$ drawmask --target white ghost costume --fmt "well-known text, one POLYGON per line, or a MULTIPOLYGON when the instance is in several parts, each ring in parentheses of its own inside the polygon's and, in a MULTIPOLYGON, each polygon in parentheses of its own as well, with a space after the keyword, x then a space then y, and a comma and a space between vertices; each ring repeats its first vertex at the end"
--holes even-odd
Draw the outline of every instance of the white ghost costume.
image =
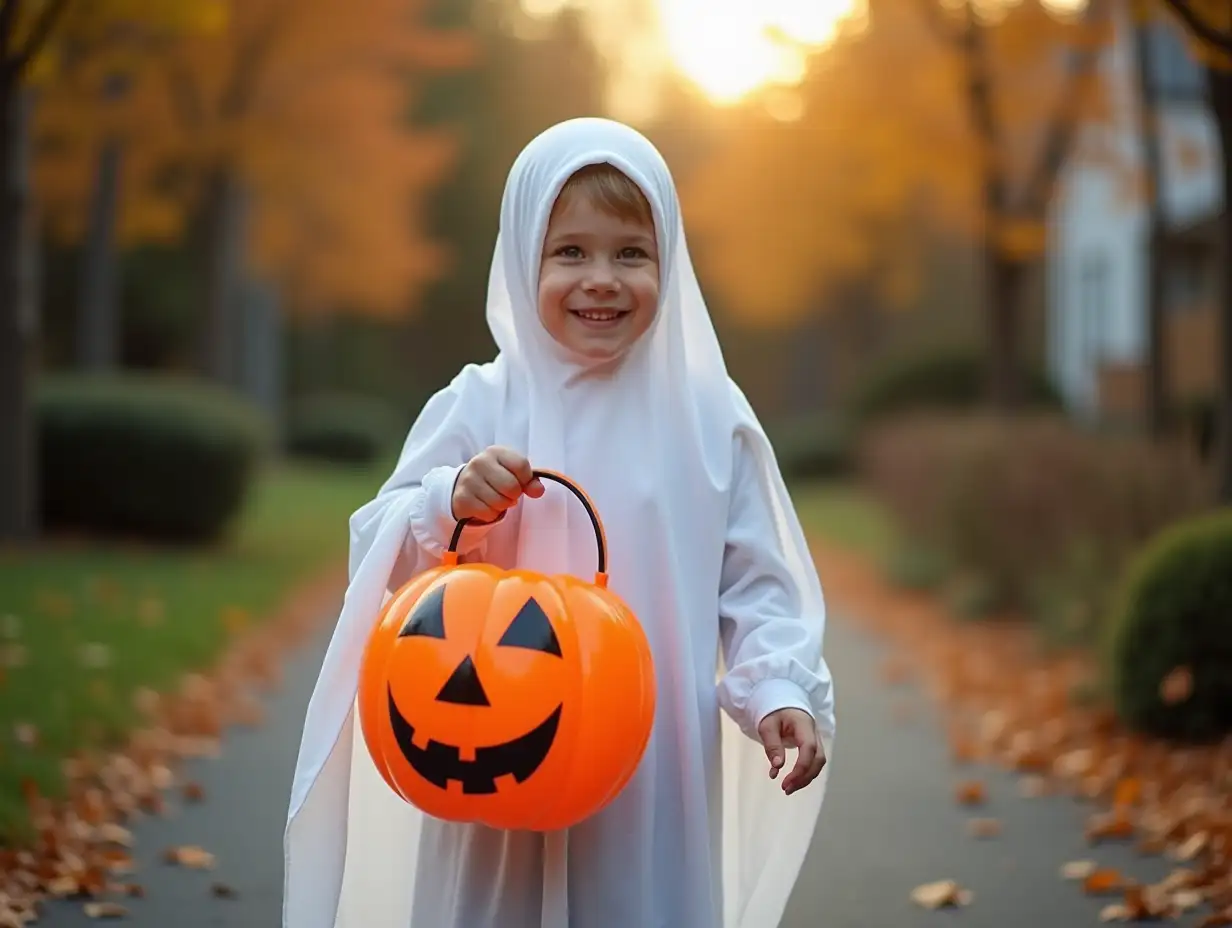
MULTIPOLYGON (((285 834, 284 928, 773 928, 779 922, 815 829, 833 759, 834 691, 822 652, 825 612, 821 586, 770 445, 742 392, 730 380, 687 249, 674 182, 660 154, 644 136, 617 122, 588 118, 561 122, 533 140, 514 163, 504 193, 485 313, 500 353, 492 362, 466 367, 419 413, 392 476, 350 520, 350 584, 306 714, 285 834), (547 834, 503 831, 431 819, 393 794, 375 770, 356 720, 355 703, 362 652, 386 597, 414 575, 439 564, 455 527, 450 499, 457 474, 470 458, 494 443, 518 450, 536 467, 563 472, 587 492, 604 522, 609 544, 610 586, 639 616, 654 654, 657 699, 653 733, 635 775, 607 807, 571 829, 547 834), (537 286, 542 244, 552 205, 566 180, 583 165, 610 162, 640 185, 652 207, 660 257, 660 302, 655 321, 617 365, 598 365, 572 355, 549 336, 537 316, 537 286), (756 731, 760 718, 786 706, 811 713, 831 761, 815 782, 790 797, 780 787, 795 751, 775 781, 756 731)), ((466 528, 458 548, 468 559, 590 579, 596 568, 596 539, 585 511, 567 490, 548 482, 542 499, 523 499, 497 523, 466 528)))

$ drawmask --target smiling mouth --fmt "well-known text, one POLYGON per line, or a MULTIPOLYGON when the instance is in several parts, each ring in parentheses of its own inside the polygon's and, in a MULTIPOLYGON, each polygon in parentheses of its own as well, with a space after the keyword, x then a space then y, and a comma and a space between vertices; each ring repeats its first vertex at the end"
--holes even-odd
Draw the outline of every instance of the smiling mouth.
POLYGON ((630 310, 596 309, 594 310, 569 310, 569 313, 585 322, 594 323, 610 323, 621 319, 629 314, 630 310))
POLYGON ((497 793, 496 778, 511 775, 519 783, 524 782, 540 767, 552 747, 559 725, 562 707, 558 706, 545 721, 526 734, 505 743, 476 749, 474 761, 461 761, 458 747, 430 740, 424 749, 414 745, 415 729, 399 711, 391 687, 388 691, 389 714, 396 741, 405 759, 421 778, 444 790, 449 780, 460 781, 464 795, 487 795, 497 793))

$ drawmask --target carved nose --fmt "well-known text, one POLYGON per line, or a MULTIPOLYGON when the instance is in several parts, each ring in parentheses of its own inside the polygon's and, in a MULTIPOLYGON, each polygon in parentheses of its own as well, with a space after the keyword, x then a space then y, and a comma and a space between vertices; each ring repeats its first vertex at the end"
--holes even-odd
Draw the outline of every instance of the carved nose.
POLYGON ((481 684, 471 656, 467 656, 455 670, 439 692, 436 698, 438 701, 462 705, 481 706, 490 706, 489 701, 481 684))

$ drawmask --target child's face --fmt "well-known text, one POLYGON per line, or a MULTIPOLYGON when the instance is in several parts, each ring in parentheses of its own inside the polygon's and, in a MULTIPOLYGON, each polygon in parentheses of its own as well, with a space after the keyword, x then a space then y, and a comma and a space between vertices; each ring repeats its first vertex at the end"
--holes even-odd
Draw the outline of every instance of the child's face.
POLYGON ((659 274, 657 242, 653 226, 635 220, 619 218, 597 209, 586 195, 576 195, 559 200, 548 223, 539 280, 539 313, 543 326, 558 343, 585 357, 606 361, 622 354, 648 329, 658 308, 659 274))

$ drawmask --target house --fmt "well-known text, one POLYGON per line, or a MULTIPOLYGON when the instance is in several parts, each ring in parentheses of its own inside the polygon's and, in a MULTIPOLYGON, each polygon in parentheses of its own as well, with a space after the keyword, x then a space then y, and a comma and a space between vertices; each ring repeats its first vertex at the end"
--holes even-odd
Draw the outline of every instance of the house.
MULTIPOLYGON (((1072 412, 1091 420, 1141 421, 1145 403, 1145 371, 1147 356, 1147 271, 1151 257, 1144 176, 1134 29, 1127 16, 1117 22, 1116 35, 1100 62, 1110 95, 1110 121, 1086 126, 1062 173, 1050 210, 1045 270, 1047 282, 1047 364, 1052 377, 1072 412)), ((1158 113, 1161 172, 1160 203, 1166 229, 1161 268, 1164 296, 1164 338, 1168 396, 1178 404, 1212 397, 1217 379, 1218 285, 1214 249, 1225 199, 1219 170, 1220 144, 1208 103, 1205 77, 1176 28, 1159 22, 1148 29, 1148 83, 1158 113)))

